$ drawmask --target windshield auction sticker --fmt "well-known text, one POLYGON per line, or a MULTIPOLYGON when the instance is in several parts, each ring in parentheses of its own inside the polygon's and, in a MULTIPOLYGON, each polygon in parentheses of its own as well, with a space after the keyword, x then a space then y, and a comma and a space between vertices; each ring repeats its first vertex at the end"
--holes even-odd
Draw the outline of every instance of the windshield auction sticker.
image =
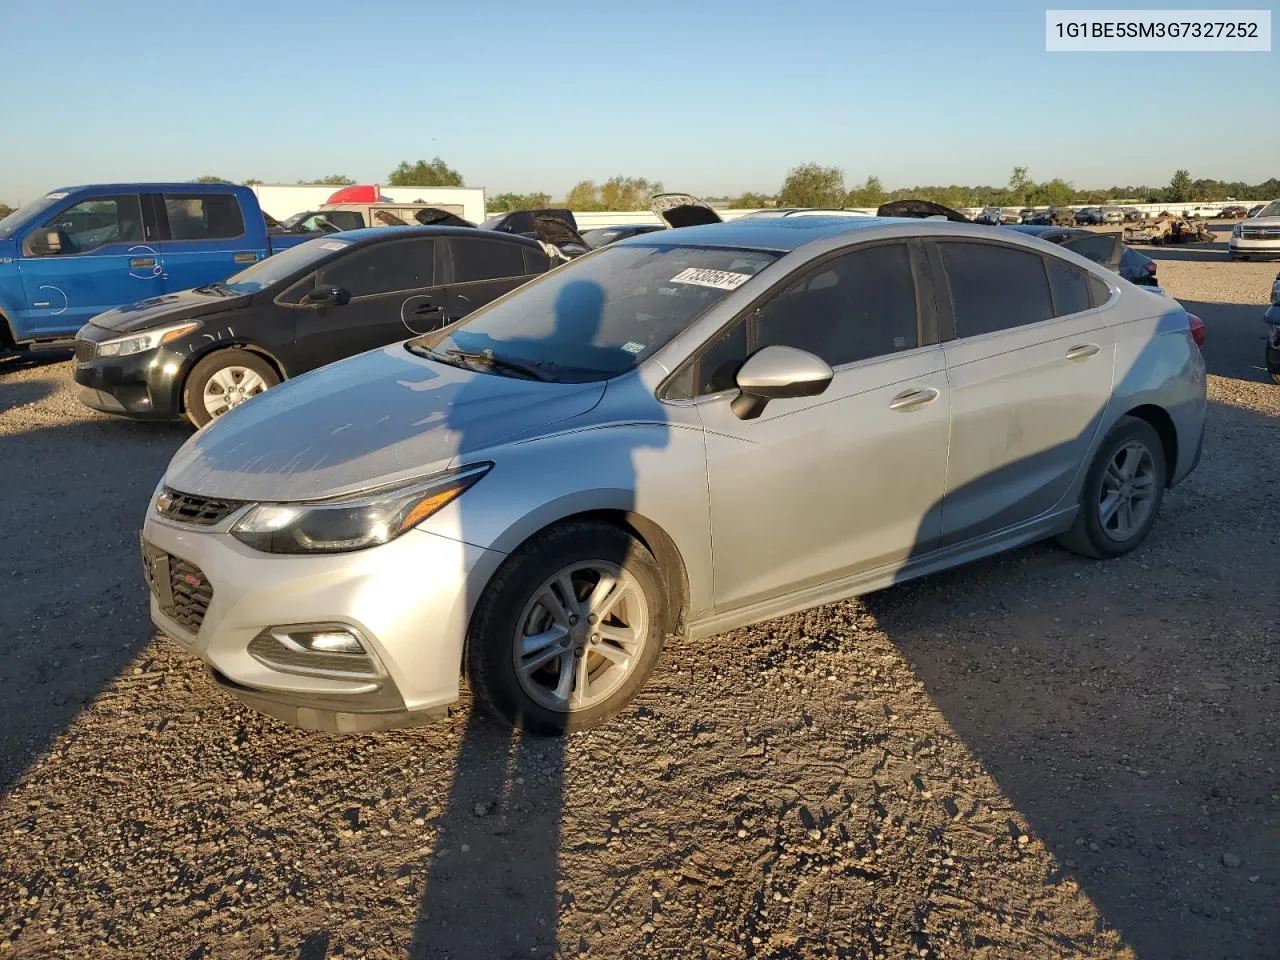
POLYGON ((1271 52, 1271 10, 1121 10, 1046 10, 1046 50, 1050 52, 1136 52, 1159 51, 1231 52, 1271 52))
POLYGON ((750 279, 751 275, 741 273, 702 268, 687 268, 671 278, 669 282, 702 286, 725 290, 734 290, 750 279))
POLYGON ((320 249, 335 251, 343 250, 350 246, 350 241, 332 240, 324 241, 319 244, 320 249))

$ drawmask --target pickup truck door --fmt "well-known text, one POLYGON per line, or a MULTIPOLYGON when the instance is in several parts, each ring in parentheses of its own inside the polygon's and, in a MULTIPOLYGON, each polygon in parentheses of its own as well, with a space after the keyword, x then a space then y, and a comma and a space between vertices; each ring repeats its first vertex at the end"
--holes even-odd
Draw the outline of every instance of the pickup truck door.
POLYGON ((294 327, 294 357, 290 367, 295 374, 368 350, 444 326, 444 290, 433 283, 439 274, 437 262, 442 245, 434 238, 416 237, 357 246, 350 253, 331 261, 281 297, 297 304, 294 327), (345 303, 317 306, 300 303, 307 290, 320 286, 339 287, 349 299, 345 303))
POLYGON ((15 333, 20 340, 54 339, 73 335, 90 317, 113 308, 164 292, 156 241, 157 229, 154 221, 144 221, 142 204, 138 194, 105 193, 83 196, 31 228, 22 236, 18 265, 25 303, 14 319, 15 333))
POLYGON ((255 211, 250 216, 233 193, 187 192, 149 195, 162 231, 160 250, 163 266, 165 292, 176 292, 221 281, 267 256, 265 224, 255 211))

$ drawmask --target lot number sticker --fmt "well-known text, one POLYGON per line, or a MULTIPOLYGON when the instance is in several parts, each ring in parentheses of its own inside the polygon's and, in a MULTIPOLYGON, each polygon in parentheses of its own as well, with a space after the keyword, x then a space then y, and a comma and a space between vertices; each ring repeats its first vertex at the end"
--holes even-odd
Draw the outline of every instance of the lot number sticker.
POLYGON ((751 275, 734 272, 702 268, 687 268, 671 278, 670 282, 702 286, 725 290, 734 290, 750 279, 751 275))
POLYGON ((324 241, 319 245, 321 249, 336 251, 345 250, 351 243, 347 241, 338 241, 324 241))

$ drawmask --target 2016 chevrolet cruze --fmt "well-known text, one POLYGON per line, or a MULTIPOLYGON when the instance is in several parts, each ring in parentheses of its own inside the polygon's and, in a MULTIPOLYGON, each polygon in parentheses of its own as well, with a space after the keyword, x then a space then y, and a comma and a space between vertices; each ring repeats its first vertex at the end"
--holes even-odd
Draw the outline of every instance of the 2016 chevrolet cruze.
POLYGON ((1165 491, 1198 463, 1206 404, 1201 325, 1174 301, 1132 285, 1076 254, 1030 237, 940 221, 807 217, 725 223, 649 234, 587 254, 434 334, 363 354, 298 378, 231 411, 194 435, 173 459, 144 520, 143 549, 155 623, 205 660, 220 685, 257 709, 313 729, 356 730, 398 726, 438 714, 457 699, 464 673, 476 698, 518 726, 549 734, 588 727, 616 714, 643 685, 670 634, 707 635, 895 583, 1050 536, 1098 559, 1131 551, 1150 531, 1165 491))

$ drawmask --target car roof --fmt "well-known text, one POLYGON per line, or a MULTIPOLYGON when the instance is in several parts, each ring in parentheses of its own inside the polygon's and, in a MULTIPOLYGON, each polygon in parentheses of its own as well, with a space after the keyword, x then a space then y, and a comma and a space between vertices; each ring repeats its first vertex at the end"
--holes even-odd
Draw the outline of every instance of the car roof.
POLYGON ((540 247, 536 241, 519 235, 470 227, 435 225, 420 225, 366 227, 324 235, 324 239, 338 239, 355 244, 364 244, 410 236, 480 236, 486 239, 496 239, 506 242, 511 242, 535 248, 540 247))
POLYGON ((687 227, 639 235, 618 243, 627 246, 699 246, 726 247, 786 252, 835 235, 886 226, 928 223, 933 226, 940 226, 943 221, 925 221, 918 218, 901 218, 822 216, 785 217, 745 218, 719 223, 687 227))
POLYGON ((233 189, 241 191, 250 189, 244 185, 231 183, 187 182, 135 182, 95 183, 63 186, 45 193, 68 193, 89 190, 106 192, 111 191, 146 193, 165 191, 189 193, 233 189))

